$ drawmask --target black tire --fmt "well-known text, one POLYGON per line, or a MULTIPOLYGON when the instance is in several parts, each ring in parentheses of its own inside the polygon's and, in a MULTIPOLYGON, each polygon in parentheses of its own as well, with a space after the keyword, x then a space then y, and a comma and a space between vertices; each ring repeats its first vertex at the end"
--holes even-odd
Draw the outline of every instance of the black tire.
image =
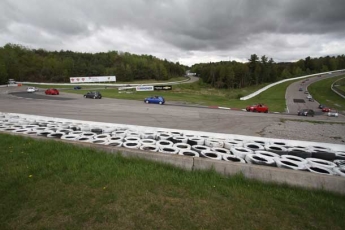
POLYGON ((253 109, 252 112, 257 112, 256 109, 253 109))
POLYGON ((146 100, 145 103, 148 104, 150 102, 146 100))
POLYGON ((164 103, 160 102, 158 103, 161 105, 164 103))
POLYGON ((265 113, 268 113, 268 110, 266 110, 265 113))
POLYGON ((94 96, 93 99, 96 99, 96 96, 94 96))

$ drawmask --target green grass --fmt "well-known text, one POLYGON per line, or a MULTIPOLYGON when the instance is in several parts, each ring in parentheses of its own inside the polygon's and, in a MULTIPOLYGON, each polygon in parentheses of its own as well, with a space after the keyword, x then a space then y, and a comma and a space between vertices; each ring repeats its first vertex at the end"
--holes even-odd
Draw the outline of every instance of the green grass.
POLYGON ((345 75, 344 75, 336 77, 322 80, 321 80, 312 84, 307 88, 310 93, 315 99, 317 101, 320 103, 340 111, 345 111, 345 99, 341 97, 335 93, 331 90, 331 86, 336 80, 344 77, 345 75))
POLYGON ((345 196, 322 191, 313 191, 258 182, 245 179, 241 176, 226 178, 212 171, 197 171, 189 172, 166 165, 138 159, 127 159, 86 148, 79 147, 53 141, 41 141, 15 136, 0 134, 0 193, 1 197, 0 214, 0 229, 218 229, 345 229, 345 196))

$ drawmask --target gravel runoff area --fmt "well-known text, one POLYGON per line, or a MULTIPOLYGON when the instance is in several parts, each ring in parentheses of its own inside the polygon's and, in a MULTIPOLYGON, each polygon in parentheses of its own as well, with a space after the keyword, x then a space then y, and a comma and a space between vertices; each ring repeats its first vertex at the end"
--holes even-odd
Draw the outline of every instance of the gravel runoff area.
POLYGON ((280 138, 294 140, 298 140, 319 142, 339 144, 345 144, 345 124, 315 123, 285 120, 280 122, 274 122, 270 125, 265 128, 258 134, 263 137, 274 138, 280 138))

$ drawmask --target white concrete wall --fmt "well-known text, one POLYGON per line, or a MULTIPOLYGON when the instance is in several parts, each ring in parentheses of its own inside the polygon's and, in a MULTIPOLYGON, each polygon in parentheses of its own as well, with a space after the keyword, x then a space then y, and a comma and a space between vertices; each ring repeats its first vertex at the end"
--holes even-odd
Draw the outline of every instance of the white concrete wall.
POLYGON ((325 74, 340 72, 345 71, 343 68, 342 70, 338 70, 326 72, 314 74, 297 77, 288 79, 286 79, 273 83, 262 88, 253 93, 239 99, 242 100, 247 100, 256 96, 268 89, 276 85, 280 84, 284 82, 296 80, 320 75, 325 74))

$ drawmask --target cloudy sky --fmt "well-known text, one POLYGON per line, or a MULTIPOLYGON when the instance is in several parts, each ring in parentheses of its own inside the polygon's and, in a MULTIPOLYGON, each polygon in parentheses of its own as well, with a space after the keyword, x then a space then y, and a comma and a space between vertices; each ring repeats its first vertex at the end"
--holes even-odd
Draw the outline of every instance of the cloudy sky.
POLYGON ((43 48, 49 50, 69 50, 83 52, 106 52, 110 50, 115 50, 139 54, 148 54, 189 65, 194 63, 227 60, 246 61, 254 53, 260 56, 265 55, 271 57, 276 61, 294 61, 308 56, 315 57, 330 55, 345 54, 345 0, 339 0, 0 0, 0 46, 10 43, 25 45, 30 48, 43 48))

